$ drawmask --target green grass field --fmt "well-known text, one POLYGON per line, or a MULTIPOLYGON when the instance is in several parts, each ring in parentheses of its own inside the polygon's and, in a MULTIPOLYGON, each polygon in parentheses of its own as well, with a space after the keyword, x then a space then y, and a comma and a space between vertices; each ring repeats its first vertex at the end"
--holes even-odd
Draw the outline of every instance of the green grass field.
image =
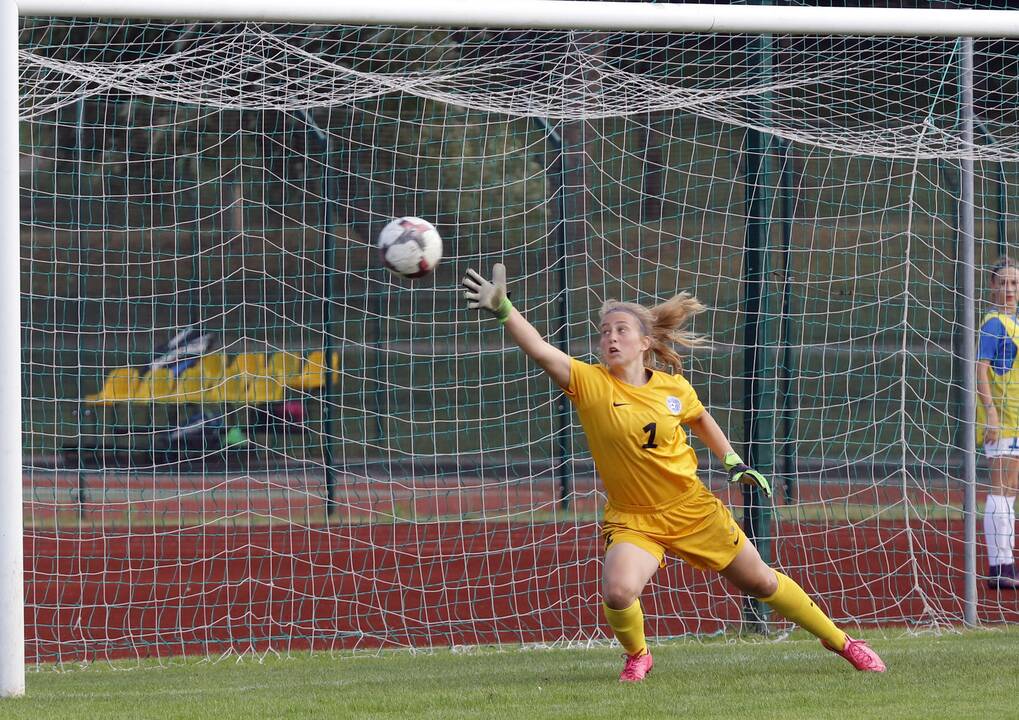
POLYGON ((1015 660, 1019 628, 906 636, 898 629, 866 632, 890 668, 884 676, 859 673, 801 633, 784 640, 678 640, 652 646, 657 668, 641 686, 624 686, 615 681, 621 666, 618 649, 474 649, 463 653, 402 651, 230 658, 215 661, 171 660, 158 665, 135 661, 96 664, 84 669, 45 667, 29 672, 26 698, 0 701, 0 718, 37 720, 183 718, 215 720, 265 718, 525 718, 529 720, 576 718, 779 718, 783 720, 837 718, 917 718, 1016 717, 1015 660))

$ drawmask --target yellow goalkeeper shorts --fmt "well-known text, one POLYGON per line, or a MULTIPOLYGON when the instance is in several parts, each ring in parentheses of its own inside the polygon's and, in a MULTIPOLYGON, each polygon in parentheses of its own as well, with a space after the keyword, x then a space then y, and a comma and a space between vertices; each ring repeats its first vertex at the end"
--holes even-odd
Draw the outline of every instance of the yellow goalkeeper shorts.
POLYGON ((659 508, 639 508, 616 505, 609 501, 606 505, 602 529, 606 550, 616 543, 625 542, 638 546, 653 555, 664 568, 664 555, 669 552, 701 570, 722 570, 731 563, 747 541, 746 536, 724 504, 702 485, 697 490, 670 506, 659 508))

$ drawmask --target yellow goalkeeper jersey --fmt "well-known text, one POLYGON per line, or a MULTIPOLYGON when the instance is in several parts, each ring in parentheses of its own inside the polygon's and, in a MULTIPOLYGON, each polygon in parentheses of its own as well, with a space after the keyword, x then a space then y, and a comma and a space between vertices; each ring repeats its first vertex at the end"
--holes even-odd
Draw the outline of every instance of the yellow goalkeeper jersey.
POLYGON ((602 480, 609 502, 620 509, 647 510, 670 506, 703 485, 697 475, 697 456, 688 443, 683 424, 700 416, 705 410, 690 383, 682 376, 653 371, 650 379, 644 386, 633 386, 615 379, 603 365, 592 365, 572 358, 569 387, 565 392, 576 407, 598 472, 602 480))

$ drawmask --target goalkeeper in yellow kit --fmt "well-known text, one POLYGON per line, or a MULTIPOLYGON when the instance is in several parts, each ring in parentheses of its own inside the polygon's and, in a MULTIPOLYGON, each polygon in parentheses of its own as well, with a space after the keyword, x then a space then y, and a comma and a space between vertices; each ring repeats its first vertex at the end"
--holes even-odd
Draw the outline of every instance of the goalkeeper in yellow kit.
POLYGON ((677 371, 681 361, 672 344, 692 346, 704 341, 681 329, 689 318, 705 309, 696 299, 684 293, 650 309, 631 303, 608 301, 601 310, 599 345, 601 364, 591 365, 573 358, 547 343, 507 298, 504 266, 496 264, 491 282, 470 269, 463 281, 469 308, 483 308, 493 313, 523 351, 563 389, 576 408, 607 496, 602 529, 607 543, 603 569, 603 595, 605 616, 626 653, 621 682, 641 681, 654 665, 645 641, 640 595, 669 552, 698 568, 715 570, 739 588, 818 637, 826 648, 846 658, 857 670, 883 672, 886 666, 871 648, 843 632, 816 606, 796 582, 766 565, 726 508, 697 477, 697 458, 682 426, 690 428, 723 463, 731 481, 755 484, 770 498, 771 488, 766 478, 743 463, 714 419, 705 409, 685 377, 648 367, 649 359, 677 371))

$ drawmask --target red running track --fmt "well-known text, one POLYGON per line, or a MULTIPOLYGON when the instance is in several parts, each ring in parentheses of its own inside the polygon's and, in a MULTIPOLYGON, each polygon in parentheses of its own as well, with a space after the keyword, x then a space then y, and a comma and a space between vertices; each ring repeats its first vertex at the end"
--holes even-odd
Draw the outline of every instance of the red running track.
MULTIPOLYGON (((31 662, 96 660, 102 658, 297 649, 513 643, 547 643, 602 637, 598 590, 600 542, 594 523, 518 525, 438 521, 424 524, 342 525, 328 527, 234 528, 210 526, 178 530, 84 533, 34 531, 26 540, 27 659, 31 662)), ((861 624, 950 622, 962 619, 962 525, 945 521, 908 529, 903 522, 836 528, 783 524, 777 549, 780 564, 839 619, 857 619, 861 624)), ((658 637, 715 632, 740 619, 742 601, 727 594, 719 579, 671 561, 644 598, 649 634, 658 637)), ((990 622, 1019 622, 1017 596, 980 590, 980 616, 990 622)))

